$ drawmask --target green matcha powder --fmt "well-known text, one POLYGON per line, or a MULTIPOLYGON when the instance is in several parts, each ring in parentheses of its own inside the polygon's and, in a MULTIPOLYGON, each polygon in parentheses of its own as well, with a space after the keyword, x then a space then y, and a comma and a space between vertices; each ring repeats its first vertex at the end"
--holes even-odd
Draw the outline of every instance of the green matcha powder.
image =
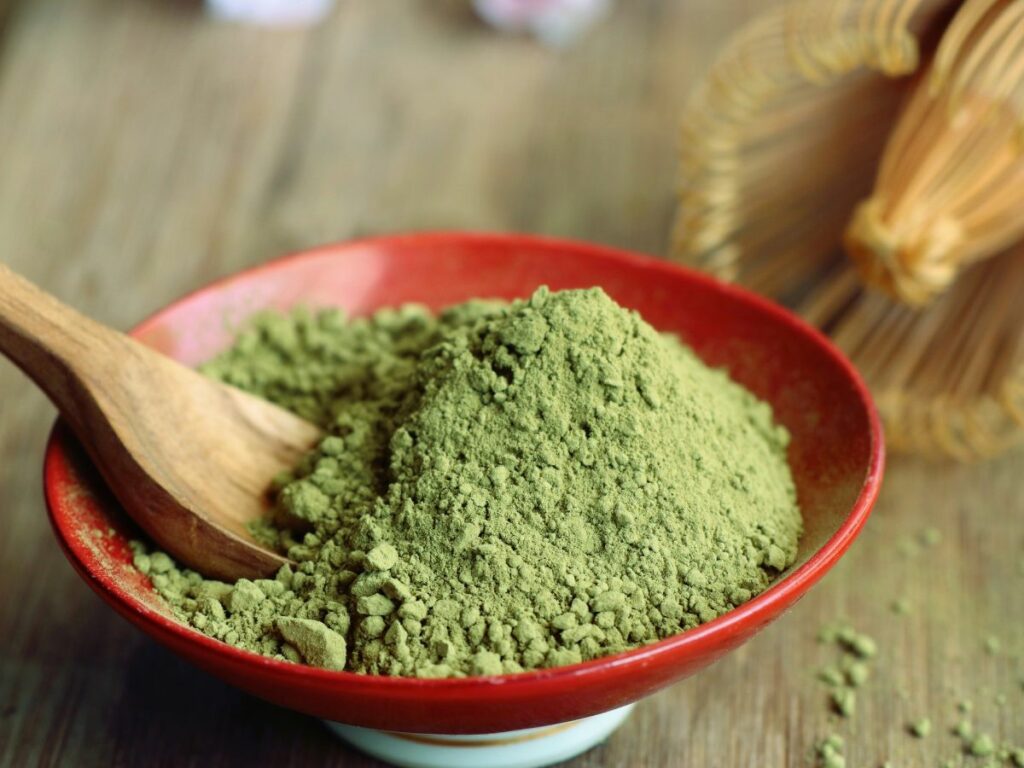
POLYGON ((174 566, 167 556, 136 545, 136 561, 181 620, 214 638, 276 658, 365 673, 430 677, 497 674, 569 664, 649 643, 706 622, 757 594, 794 560, 802 524, 785 455, 788 434, 773 422, 771 410, 721 372, 707 368, 673 336, 662 335, 597 289, 559 292, 540 289, 528 300, 507 304, 475 300, 435 317, 417 305, 383 312, 349 321, 338 310, 260 316, 231 349, 204 367, 205 373, 282 405, 323 426, 329 435, 292 473, 275 483, 275 517, 255 533, 294 560, 272 579, 223 584, 174 566))

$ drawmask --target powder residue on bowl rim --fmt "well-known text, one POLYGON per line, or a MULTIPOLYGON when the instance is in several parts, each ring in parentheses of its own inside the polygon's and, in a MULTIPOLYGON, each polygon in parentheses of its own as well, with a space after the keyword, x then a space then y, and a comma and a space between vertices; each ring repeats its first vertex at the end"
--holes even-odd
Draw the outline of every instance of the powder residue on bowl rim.
POLYGON ((368 673, 430 677, 494 674, 569 664, 649 643, 715 618, 763 590, 795 559, 802 523, 786 458, 787 431, 774 424, 771 409, 719 371, 710 369, 674 337, 659 333, 597 289, 551 293, 541 288, 528 300, 511 303, 470 302, 436 316, 412 305, 349 321, 338 310, 262 316, 229 350, 204 368, 207 374, 265 397, 323 425, 330 435, 294 472, 276 482, 276 518, 258 533, 297 562, 271 578, 228 585, 207 580, 139 547, 137 561, 182 620, 219 640, 275 657, 368 673))

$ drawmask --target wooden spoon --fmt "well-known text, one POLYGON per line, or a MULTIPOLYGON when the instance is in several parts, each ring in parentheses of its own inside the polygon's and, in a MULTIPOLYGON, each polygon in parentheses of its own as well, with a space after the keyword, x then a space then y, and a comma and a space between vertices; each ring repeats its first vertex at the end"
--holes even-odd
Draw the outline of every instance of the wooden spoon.
POLYGON ((216 382, 152 350, 129 337, 86 318, 0 265, 0 349, 44 390, 76 434, 127 513, 167 552, 206 576, 229 580, 270 575, 288 560, 256 544, 245 526, 267 513, 266 492, 274 475, 293 466, 322 437, 319 428, 268 402, 216 382))

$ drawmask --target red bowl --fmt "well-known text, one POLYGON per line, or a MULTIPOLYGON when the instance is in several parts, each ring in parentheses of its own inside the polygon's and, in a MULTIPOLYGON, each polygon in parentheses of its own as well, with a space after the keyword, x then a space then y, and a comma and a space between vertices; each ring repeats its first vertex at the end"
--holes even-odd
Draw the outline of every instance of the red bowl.
POLYGON ((789 456, 806 524, 797 563, 764 593, 711 622, 642 648, 566 667, 493 677, 427 680, 335 672, 273 660, 226 645, 177 622, 143 575, 132 568, 128 540, 138 532, 122 513, 66 428, 57 422, 45 456, 45 493, 53 528, 69 560, 89 585, 123 616, 175 652, 223 680, 270 701, 320 717, 371 728, 430 733, 485 733, 539 726, 599 713, 634 701, 695 672, 737 647, 792 605, 835 564, 865 523, 879 490, 885 457, 878 417, 865 386, 848 361, 816 330, 766 300, 698 273, 646 257, 588 244, 515 235, 437 233, 393 236, 328 246, 278 260, 207 286, 159 312, 134 330, 133 336, 185 364, 197 364, 231 344, 234 329, 257 309, 340 304, 353 314, 416 300, 436 309, 474 297, 522 298, 543 283, 554 289, 601 286, 621 304, 638 310, 655 327, 679 333, 710 365, 726 367, 734 378, 774 406, 776 417, 793 433, 789 456))

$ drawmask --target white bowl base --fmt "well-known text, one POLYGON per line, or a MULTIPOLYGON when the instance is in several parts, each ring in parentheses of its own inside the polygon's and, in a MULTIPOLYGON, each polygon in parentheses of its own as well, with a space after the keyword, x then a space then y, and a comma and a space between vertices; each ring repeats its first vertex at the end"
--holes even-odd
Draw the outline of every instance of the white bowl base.
POLYGON ((394 765, 409 768, 539 768, 572 758, 605 740, 628 716, 635 705, 631 704, 601 714, 566 723, 492 734, 462 735, 417 734, 379 731, 325 720, 327 725, 343 739, 362 751, 394 765))

